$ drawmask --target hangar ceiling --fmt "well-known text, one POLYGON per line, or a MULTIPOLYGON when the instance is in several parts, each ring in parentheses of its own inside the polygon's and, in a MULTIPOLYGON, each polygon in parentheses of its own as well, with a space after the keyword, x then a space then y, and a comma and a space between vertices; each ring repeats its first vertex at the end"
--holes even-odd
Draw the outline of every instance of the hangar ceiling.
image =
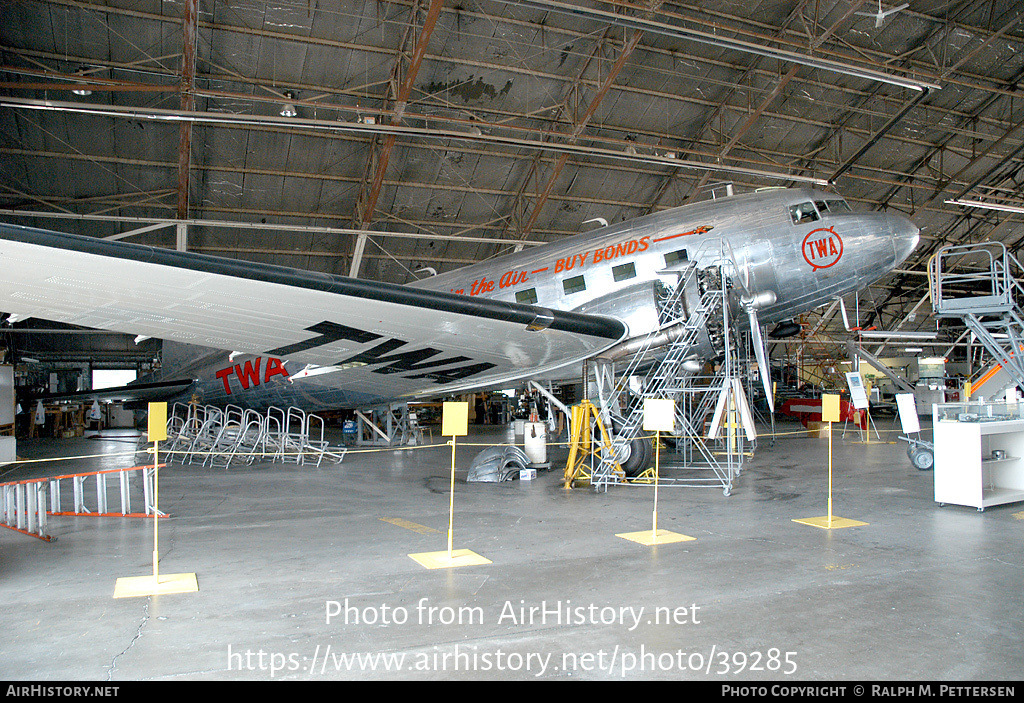
MULTIPOLYGON (((705 198, 718 183, 731 182, 737 190, 828 180, 857 209, 901 211, 922 228, 923 244, 900 270, 848 303, 862 326, 936 329, 925 296, 925 262, 938 246, 951 242, 1003 241, 1015 253, 1024 239, 1021 167, 1024 163, 1024 105, 1016 92, 1024 71, 1024 6, 1015 0, 910 0, 908 5, 872 0, 723 0, 646 2, 273 0, 22 0, 0 4, 0 219, 16 223, 399 283, 588 230, 594 217, 613 222, 705 198), (979 201, 1012 209, 983 209, 950 201, 979 201)), ((844 331, 835 308, 809 315, 809 327, 844 331)))

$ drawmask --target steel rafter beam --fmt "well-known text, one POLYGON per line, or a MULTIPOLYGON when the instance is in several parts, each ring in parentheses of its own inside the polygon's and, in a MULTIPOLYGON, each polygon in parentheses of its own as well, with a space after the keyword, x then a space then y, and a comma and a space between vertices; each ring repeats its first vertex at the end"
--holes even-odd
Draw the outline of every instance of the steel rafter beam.
MULTIPOLYGON (((408 66, 403 68, 403 61, 421 5, 417 2, 411 10, 410 21, 392 72, 392 85, 396 87, 393 97, 394 112, 390 123, 397 127, 401 122, 406 106, 426 54, 427 47, 443 7, 443 0, 430 0, 423 22, 408 60, 408 66)), ((373 214, 382 188, 392 152, 397 139, 397 135, 389 134, 374 140, 366 169, 373 174, 369 182, 364 184, 357 199, 353 226, 364 231, 355 239, 349 275, 358 277, 368 235, 366 231, 373 221, 373 214)))
MULTIPOLYGON (((597 88, 586 109, 579 115, 574 114, 572 110, 567 109, 568 95, 561 106, 568 114, 572 128, 570 133, 565 136, 565 141, 572 144, 576 143, 596 113, 597 109, 612 87, 643 36, 643 32, 639 30, 632 30, 619 52, 614 62, 597 88)), ((521 226, 518 235, 524 238, 528 236, 535 225, 542 209, 549 198, 557 181, 569 158, 569 153, 561 153, 547 176, 546 184, 540 189, 526 220, 521 226)), ((513 206, 513 212, 518 212, 523 206, 523 197, 525 193, 525 184, 537 176, 538 160, 534 158, 517 201, 513 206)), ((572 89, 574 92, 583 82, 585 73, 591 62, 588 60, 578 73, 572 89)), ((609 39, 609 34, 606 30, 597 44, 591 58, 598 58, 602 48, 609 39)), ((662 0, 651 1, 641 15, 649 17, 662 4, 662 0)), ((564 136, 553 132, 552 137, 564 136)))
MULTIPOLYGON (((180 104, 183 111, 190 112, 195 110, 195 93, 197 31, 198 11, 198 0, 184 0, 182 25, 183 47, 180 84, 180 104)), ((189 216, 189 200, 192 124, 188 122, 182 122, 179 128, 177 218, 183 220, 189 216)))
MULTIPOLYGON (((787 73, 776 82, 773 89, 756 109, 749 114, 747 118, 725 146, 719 150, 717 158, 724 158, 775 100, 797 73, 798 65, 793 65, 787 73)), ((715 121, 721 118, 729 107, 729 101, 746 81, 756 73, 765 58, 756 56, 735 82, 736 86, 730 89, 696 132, 696 137, 691 141, 691 145, 696 145, 701 137, 711 128, 715 121)), ((809 0, 800 0, 778 29, 776 34, 783 35, 791 24, 797 20, 809 0)), ((811 48, 819 46, 864 0, 857 0, 842 18, 814 41, 811 48)), ((692 189, 686 202, 692 202, 710 178, 710 173, 704 173, 692 189)), ((676 172, 672 172, 656 195, 651 207, 652 211, 667 191, 669 185, 676 176, 676 172)))
MULTIPOLYGON (((785 75, 780 78, 771 92, 756 109, 751 112, 740 126, 736 128, 729 140, 719 151, 718 155, 719 159, 726 157, 733 148, 751 128, 769 106, 775 101, 797 72, 800 67, 794 64, 785 75)), ((697 183, 692 189, 688 202, 692 202, 710 178, 711 173, 705 172, 700 177, 697 183)))
POLYGON ((552 11, 570 16, 624 27, 713 46, 719 49, 725 48, 768 58, 795 63, 817 69, 848 75, 916 90, 939 89, 937 84, 916 80, 868 67, 818 58, 812 55, 764 46, 714 33, 691 29, 639 17, 629 17, 597 9, 551 0, 507 0, 512 4, 545 11, 552 11))
MULTIPOLYGON (((795 77, 798 66, 794 65, 785 76, 779 79, 772 90, 757 109, 750 113, 744 123, 736 132, 725 147, 719 150, 718 159, 723 158, 742 137, 775 100, 783 88, 795 77)), ((736 86, 730 89, 696 132, 696 137, 691 141, 691 145, 696 145, 701 137, 711 128, 715 121, 722 117, 729 106, 729 101, 744 83, 755 73, 763 61, 763 57, 756 57, 735 82, 736 86)), ((777 31, 782 35, 800 15, 809 0, 800 0, 777 31)), ((687 202, 692 202, 710 178, 709 172, 702 175, 691 189, 687 202)), ((678 173, 674 172, 668 177, 652 202, 651 211, 659 202, 678 173)), ((820 38, 815 46, 821 43, 835 29, 834 25, 820 38)), ((863 0, 854 4, 859 5, 863 0)))

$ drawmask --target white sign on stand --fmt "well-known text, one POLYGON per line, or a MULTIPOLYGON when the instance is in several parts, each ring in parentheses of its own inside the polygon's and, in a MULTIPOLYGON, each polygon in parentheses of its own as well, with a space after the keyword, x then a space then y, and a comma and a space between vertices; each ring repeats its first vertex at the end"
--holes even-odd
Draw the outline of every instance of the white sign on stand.
POLYGON ((869 404, 865 387, 859 371, 854 371, 845 373, 851 396, 851 401, 856 409, 867 409, 869 404))
POLYGON ((919 432, 920 428, 919 419, 916 407, 916 402, 914 394, 910 393, 896 394, 897 407, 903 431, 906 435, 919 432))

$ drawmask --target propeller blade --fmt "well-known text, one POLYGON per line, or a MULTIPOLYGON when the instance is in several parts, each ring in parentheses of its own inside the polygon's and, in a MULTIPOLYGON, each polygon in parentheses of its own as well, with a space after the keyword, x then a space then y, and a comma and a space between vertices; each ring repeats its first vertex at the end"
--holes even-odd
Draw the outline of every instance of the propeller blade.
POLYGON ((771 383, 770 370, 768 365, 766 352, 757 315, 757 310, 752 306, 748 306, 748 314, 754 347, 760 374, 770 412, 774 414, 774 400, 771 388, 771 383))

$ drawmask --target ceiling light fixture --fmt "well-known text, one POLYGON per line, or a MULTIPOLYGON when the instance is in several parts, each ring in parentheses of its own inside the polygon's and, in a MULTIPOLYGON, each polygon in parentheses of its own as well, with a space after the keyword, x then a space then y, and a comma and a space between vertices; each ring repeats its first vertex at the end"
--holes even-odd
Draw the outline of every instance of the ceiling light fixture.
MULTIPOLYGON (((88 96, 92 94, 92 91, 86 87, 72 89, 72 94, 80 96, 88 96)), ((76 78, 81 79, 86 76, 86 67, 80 67, 74 74, 76 78)))
POLYGON ((918 331, 904 331, 894 330, 890 331, 880 330, 862 330, 857 333, 864 338, 880 339, 893 338, 898 338, 918 340, 924 340, 937 339, 938 332, 918 331))
POLYGON ((948 199, 944 201, 947 204, 952 204, 967 207, 972 207, 1024 214, 1024 207, 991 203, 980 201, 960 199, 948 199))
POLYGON ((290 101, 294 100, 294 94, 290 91, 285 91, 284 96, 287 102, 284 104, 279 114, 284 117, 294 117, 298 115, 295 105, 290 101))

